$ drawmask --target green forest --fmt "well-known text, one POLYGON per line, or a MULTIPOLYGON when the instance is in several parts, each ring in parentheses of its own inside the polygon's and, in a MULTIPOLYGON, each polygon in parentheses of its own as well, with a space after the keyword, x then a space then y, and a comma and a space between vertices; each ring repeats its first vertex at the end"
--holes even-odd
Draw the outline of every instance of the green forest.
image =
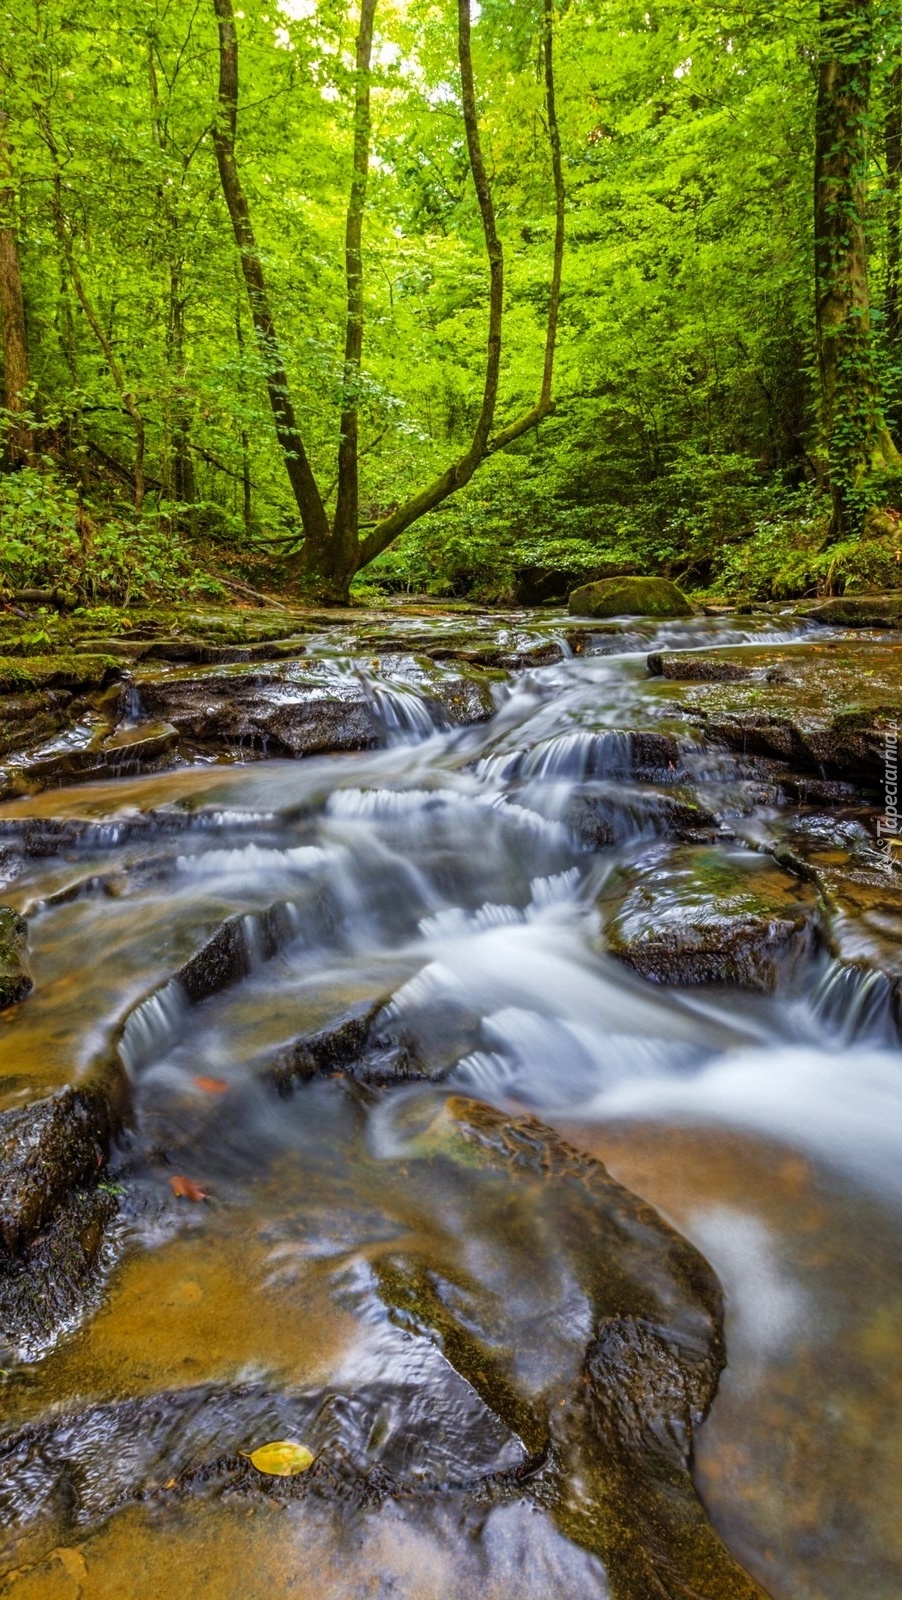
POLYGON ((585 579, 626 572, 666 575, 701 597, 751 601, 897 587, 902 566, 902 269, 900 8, 880 0, 785 0, 778 6, 697 0, 363 0, 351 7, 323 0, 3 0, 0 33, 0 304, 3 356, 0 588, 77 605, 260 590, 325 601, 404 592, 496 602, 557 600, 585 579))

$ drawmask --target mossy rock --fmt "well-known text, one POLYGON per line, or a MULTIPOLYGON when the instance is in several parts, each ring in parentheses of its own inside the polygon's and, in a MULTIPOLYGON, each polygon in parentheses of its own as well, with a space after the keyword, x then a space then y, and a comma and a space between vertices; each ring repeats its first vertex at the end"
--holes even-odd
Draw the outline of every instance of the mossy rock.
POLYGON ((25 952, 27 936, 27 926, 25 920, 10 907, 0 906, 0 1010, 22 1000, 31 990, 33 982, 25 963, 25 952))
POLYGON ((596 618, 622 616, 682 617, 692 615, 692 608, 689 601, 676 584, 669 580, 655 577, 625 577, 604 579, 575 588, 569 595, 569 610, 571 614, 596 618))
POLYGON ((58 651, 53 655, 0 658, 0 694, 15 693, 25 690, 53 689, 90 690, 104 687, 123 672, 123 662, 113 657, 99 654, 81 654, 58 651))
POLYGON ((829 599, 805 610, 804 614, 809 620, 823 625, 853 628, 902 628, 902 591, 887 594, 851 595, 829 599))
POLYGON ((773 992, 814 952, 816 907, 813 889, 763 855, 681 844, 645 862, 621 867, 607 883, 598 901, 604 922, 606 950, 653 983, 681 986, 729 984, 748 991, 773 992))

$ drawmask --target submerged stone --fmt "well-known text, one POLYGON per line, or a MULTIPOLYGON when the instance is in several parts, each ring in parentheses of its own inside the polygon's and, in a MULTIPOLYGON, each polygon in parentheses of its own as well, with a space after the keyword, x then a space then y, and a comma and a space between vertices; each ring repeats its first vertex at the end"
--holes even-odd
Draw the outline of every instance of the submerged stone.
MULTIPOLYGON (((368 1226, 374 1247, 359 1256, 352 1278, 337 1265, 336 1289, 380 1337, 380 1373, 339 1373, 323 1385, 304 1388, 212 1378, 69 1408, 12 1428, 0 1444, 0 1506, 14 1563, 68 1540, 137 1502, 191 1502, 197 1517, 224 1494, 256 1505, 313 1502, 346 1533, 396 1503, 415 1519, 418 1507, 448 1505, 451 1527, 494 1506, 524 1504, 551 1518, 562 1537, 598 1560, 598 1591, 619 1600, 651 1600, 662 1593, 703 1594, 710 1600, 762 1600, 762 1592, 730 1556, 706 1520, 689 1473, 693 1434, 710 1406, 724 1359, 720 1286, 703 1257, 600 1166, 532 1117, 515 1118, 475 1101, 427 1092, 406 1101, 393 1127, 400 1167, 374 1164, 368 1226), (302 1440, 315 1458, 308 1472, 292 1478, 262 1479, 245 1458, 259 1443, 276 1438, 302 1440), (454 1260, 452 1240, 469 1241, 454 1260)), ((379 1594, 380 1561, 369 1540, 360 1539, 367 1583, 379 1594)), ((362 1153, 359 1183, 372 1165, 362 1153)), ((343 1195, 350 1179, 335 1173, 343 1195)))

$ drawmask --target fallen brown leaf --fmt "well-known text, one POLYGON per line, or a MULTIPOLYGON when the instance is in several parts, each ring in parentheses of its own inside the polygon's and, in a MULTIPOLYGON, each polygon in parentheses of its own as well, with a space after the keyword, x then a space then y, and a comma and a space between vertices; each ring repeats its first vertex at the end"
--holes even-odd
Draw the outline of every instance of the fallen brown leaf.
POLYGON ((204 1201, 207 1197, 207 1192, 189 1177, 182 1175, 176 1175, 169 1179, 174 1196, 196 1202, 204 1201))
POLYGON ((207 1076, 195 1076, 193 1080, 196 1086, 207 1093, 216 1094, 221 1094, 227 1092, 228 1088, 228 1084, 226 1080, 220 1078, 207 1076))

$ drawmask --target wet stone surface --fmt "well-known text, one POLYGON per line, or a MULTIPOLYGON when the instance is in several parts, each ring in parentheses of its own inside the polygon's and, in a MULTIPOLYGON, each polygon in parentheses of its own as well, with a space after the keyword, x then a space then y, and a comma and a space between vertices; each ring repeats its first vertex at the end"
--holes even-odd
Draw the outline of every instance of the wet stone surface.
POLYGON ((808 885, 760 854, 683 846, 662 851, 636 865, 621 867, 608 882, 599 897, 606 949, 651 982, 677 985, 722 984, 771 993, 782 982, 789 983, 814 950, 816 898, 808 885))

